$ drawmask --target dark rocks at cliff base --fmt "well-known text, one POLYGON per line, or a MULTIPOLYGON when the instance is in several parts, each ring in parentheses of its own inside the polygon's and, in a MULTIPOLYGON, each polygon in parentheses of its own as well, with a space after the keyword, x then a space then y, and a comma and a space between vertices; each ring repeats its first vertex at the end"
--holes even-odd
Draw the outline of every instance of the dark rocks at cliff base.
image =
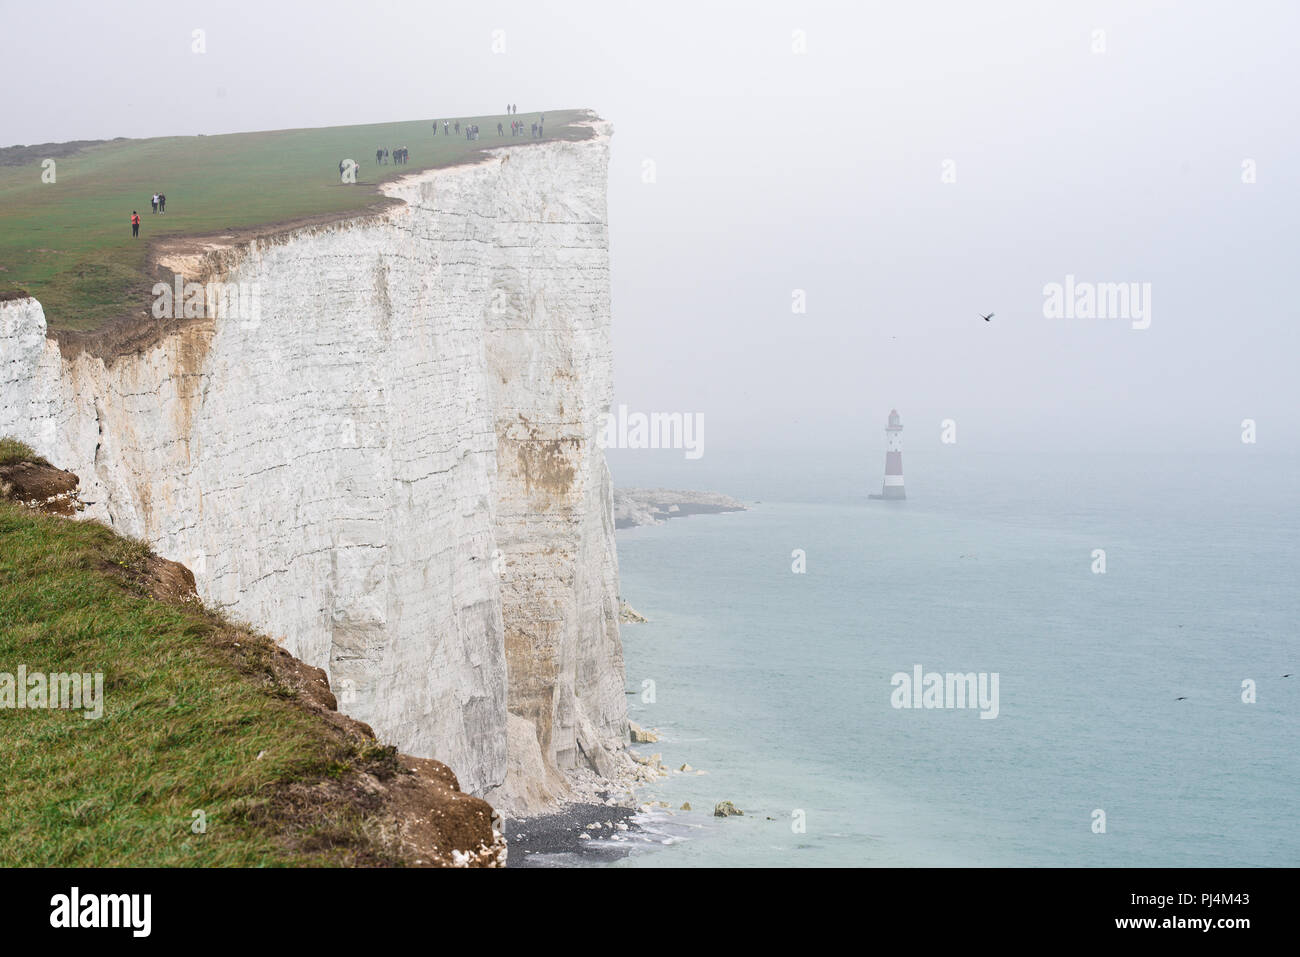
POLYGON ((614 861, 626 856, 639 836, 640 828, 633 820, 634 808, 594 804, 575 804, 555 813, 523 819, 508 819, 505 823, 505 833, 509 848, 508 867, 573 866, 614 861))

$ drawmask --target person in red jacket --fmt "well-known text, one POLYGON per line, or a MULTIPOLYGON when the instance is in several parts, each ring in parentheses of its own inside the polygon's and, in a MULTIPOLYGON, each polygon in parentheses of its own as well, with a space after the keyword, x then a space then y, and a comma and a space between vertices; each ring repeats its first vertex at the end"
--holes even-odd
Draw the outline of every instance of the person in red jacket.
POLYGON ((138 237, 140 224, 140 218, 137 211, 133 211, 131 218, 132 232, 133 238, 138 237))

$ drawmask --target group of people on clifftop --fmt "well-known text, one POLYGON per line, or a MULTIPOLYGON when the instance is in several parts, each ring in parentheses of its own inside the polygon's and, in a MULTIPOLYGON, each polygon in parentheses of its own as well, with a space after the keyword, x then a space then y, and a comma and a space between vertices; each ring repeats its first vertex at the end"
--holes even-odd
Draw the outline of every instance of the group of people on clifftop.
MULTIPOLYGON (((460 134, 462 125, 460 121, 443 120, 441 124, 443 135, 460 134)), ((531 135, 535 137, 544 137, 544 114, 541 114, 537 122, 531 124, 529 128, 531 135)), ((465 124, 465 131, 467 140, 478 140, 481 133, 478 124, 465 124)), ((510 133, 511 137, 524 135, 524 121, 516 120, 510 123, 510 133)), ((507 104, 507 115, 517 115, 517 104, 507 104)), ((497 136, 505 136, 505 125, 498 121, 497 128, 497 136)), ((440 124, 435 120, 432 126, 436 134, 440 124)))
MULTIPOLYGON (((409 161, 409 149, 402 146, 390 149, 382 147, 376 149, 376 163, 381 166, 390 161, 393 165, 406 165, 409 161)), ((165 214, 166 195, 158 191, 151 198, 151 208, 154 213, 165 214)), ((352 162, 353 178, 344 177, 351 161, 345 160, 339 162, 339 173, 344 182, 356 182, 355 173, 358 166, 352 162)), ((544 113, 528 128, 533 137, 544 137, 544 113)), ((453 131, 459 135, 462 125, 460 121, 443 120, 442 125, 444 135, 449 135, 453 131)), ((480 131, 478 124, 465 124, 466 140, 478 140, 480 131)), ((515 119, 510 125, 510 133, 512 137, 524 135, 524 121, 515 119)), ((132 237, 138 237, 141 221, 137 210, 133 210, 131 215, 132 237)), ((517 115, 517 104, 507 104, 507 115, 517 115)), ((496 127, 498 136, 505 136, 504 124, 499 122, 496 127)), ((439 124, 436 120, 432 125, 436 136, 439 124)))
MULTIPOLYGON (((156 191, 151 198, 151 208, 153 213, 158 214, 165 214, 165 207, 166 199, 165 194, 156 191)), ((131 216, 130 221, 132 229, 132 237, 136 239, 139 235, 141 220, 137 210, 133 210, 131 216)))

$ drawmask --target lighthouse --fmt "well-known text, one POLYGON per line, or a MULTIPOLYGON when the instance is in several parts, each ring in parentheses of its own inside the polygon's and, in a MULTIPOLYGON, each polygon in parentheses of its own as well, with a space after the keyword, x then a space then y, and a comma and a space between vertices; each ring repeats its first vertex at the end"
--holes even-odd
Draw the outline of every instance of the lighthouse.
POLYGON ((905 500, 905 495, 901 455, 902 451, 902 427, 900 415, 895 408, 890 413, 885 431, 886 435, 886 457, 884 481, 881 494, 869 496, 872 498, 890 500, 905 500))

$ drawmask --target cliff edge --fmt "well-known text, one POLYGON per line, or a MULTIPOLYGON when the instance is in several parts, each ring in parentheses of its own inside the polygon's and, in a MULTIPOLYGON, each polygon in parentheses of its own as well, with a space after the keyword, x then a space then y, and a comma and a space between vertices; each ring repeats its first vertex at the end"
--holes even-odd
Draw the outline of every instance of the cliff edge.
POLYGON ((178 273, 256 291, 257 313, 204 315, 123 356, 65 354, 48 335, 41 303, 26 297, 0 303, 0 428, 80 475, 86 514, 190 567, 204 603, 275 637, 288 652, 325 671, 343 710, 407 753, 451 765, 466 790, 517 816, 570 796, 564 772, 585 768, 612 777, 628 765, 611 480, 595 435, 612 393, 606 187, 610 127, 593 118, 594 138, 496 149, 481 163, 413 174, 383 187, 399 204, 377 214, 211 249, 176 265, 178 273))
POLYGON ((0 858, 12 866, 505 866, 507 845, 491 806, 462 792, 453 771, 437 761, 411 757, 379 743, 369 726, 340 714, 324 672, 297 660, 266 637, 214 614, 198 602, 191 571, 94 522, 71 521, 79 509, 78 477, 29 455, 11 456, 15 443, 0 439, 0 660, 0 717, 7 746, 7 777, 23 786, 0 789, 0 858))

